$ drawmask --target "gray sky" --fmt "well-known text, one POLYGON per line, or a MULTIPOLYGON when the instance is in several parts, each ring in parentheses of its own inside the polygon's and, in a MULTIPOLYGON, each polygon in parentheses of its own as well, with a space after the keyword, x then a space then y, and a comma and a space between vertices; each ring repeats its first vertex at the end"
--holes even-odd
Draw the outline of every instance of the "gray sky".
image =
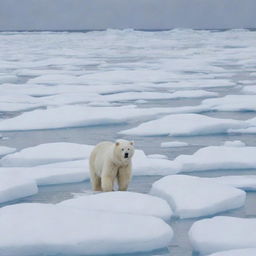
POLYGON ((91 29, 120 28, 151 29, 164 29, 181 27, 190 28, 256 28, 256 0, 0 0, 0 30, 63 30, 78 29, 76 30, 91 29))

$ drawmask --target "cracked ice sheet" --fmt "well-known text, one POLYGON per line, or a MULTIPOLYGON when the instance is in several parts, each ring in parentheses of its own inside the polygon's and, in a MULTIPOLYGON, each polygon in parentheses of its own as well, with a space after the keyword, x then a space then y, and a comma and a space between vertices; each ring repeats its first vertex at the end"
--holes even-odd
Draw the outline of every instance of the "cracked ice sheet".
POLYGON ((128 214, 104 213, 93 211, 84 211, 57 205, 32 203, 33 204, 20 204, 3 207, 0 210, 1 217, 0 222, 0 234, 1 238, 0 245, 0 252, 1 256, 31 256, 37 254, 43 255, 48 254, 55 255, 59 254, 66 255, 97 255, 129 253, 135 252, 150 251, 168 246, 172 240, 173 234, 171 227, 158 217, 134 215, 128 214), (95 229, 95 226, 100 226, 100 229, 95 229), (16 232, 12 232, 14 226, 16 232), (26 222, 26 228, 23 227, 26 222))
POLYGON ((250 125, 243 121, 236 120, 230 119, 219 119, 197 114, 178 114, 174 115, 168 115, 156 120, 145 122, 134 128, 133 128, 119 132, 121 134, 143 136, 184 136, 203 135, 223 133, 227 133, 229 129, 242 128, 246 128, 250 125))
POLYGON ((169 175, 153 183, 150 194, 160 197, 168 201, 175 215, 181 218, 191 218, 211 215, 228 210, 238 208, 244 205, 246 196, 245 192, 227 185, 221 184, 211 179, 206 179, 197 177, 182 175, 169 175))
POLYGON ((191 228, 189 232, 189 237, 192 244, 193 248, 203 254, 208 254, 221 251, 235 249, 251 248, 255 247, 256 241, 256 235, 255 231, 256 227, 256 219, 252 218, 249 219, 232 217, 222 216, 218 216, 210 219, 206 219, 200 220, 194 223, 191 228))

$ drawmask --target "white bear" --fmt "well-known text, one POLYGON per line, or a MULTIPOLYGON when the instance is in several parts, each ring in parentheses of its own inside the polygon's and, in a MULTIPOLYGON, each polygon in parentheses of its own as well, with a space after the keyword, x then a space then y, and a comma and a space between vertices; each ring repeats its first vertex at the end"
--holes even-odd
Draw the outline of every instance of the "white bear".
POLYGON ((94 191, 105 191, 103 192, 113 191, 115 179, 117 179, 120 192, 121 191, 126 191, 132 174, 132 164, 131 160, 134 153, 134 143, 126 140, 118 140, 114 143, 110 142, 102 142, 96 145, 91 153, 89 161, 90 169, 90 175, 92 187, 94 191))

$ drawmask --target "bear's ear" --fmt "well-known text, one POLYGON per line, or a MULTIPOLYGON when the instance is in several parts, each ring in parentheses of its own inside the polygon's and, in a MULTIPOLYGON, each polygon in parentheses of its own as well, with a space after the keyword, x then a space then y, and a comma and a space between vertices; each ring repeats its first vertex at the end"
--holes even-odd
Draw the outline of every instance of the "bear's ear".
POLYGON ((120 143, 117 141, 115 142, 115 146, 119 146, 120 143))
POLYGON ((134 146, 134 141, 130 141, 130 145, 134 146))

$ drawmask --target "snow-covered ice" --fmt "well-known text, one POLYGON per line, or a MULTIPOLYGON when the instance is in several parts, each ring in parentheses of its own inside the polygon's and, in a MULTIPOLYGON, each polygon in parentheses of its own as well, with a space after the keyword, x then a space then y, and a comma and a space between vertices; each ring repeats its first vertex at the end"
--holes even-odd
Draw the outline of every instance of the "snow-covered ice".
POLYGON ((231 169, 251 169, 256 168, 256 157, 255 159, 256 151, 256 147, 251 147, 247 146, 241 147, 219 146, 211 146, 202 148, 197 151, 192 155, 181 155, 177 157, 174 161, 178 164, 178 163, 182 166, 181 169, 182 172, 199 171, 220 170, 231 169))
POLYGON ((203 100, 202 105, 202 106, 207 107, 211 110, 214 111, 256 111, 256 106, 255 95, 228 95, 226 96, 221 98, 207 99, 203 100))
POLYGON ((255 231, 256 227, 256 219, 252 218, 240 218, 224 216, 218 216, 210 219, 206 219, 200 220, 194 223, 191 228, 189 232, 189 237, 194 249, 199 252, 203 254, 208 254, 221 251, 235 249, 254 248, 256 243, 256 235, 255 231))
POLYGON ((166 201, 160 198, 145 194, 138 193, 132 192, 111 192, 107 193, 101 193, 94 195, 82 196, 74 199, 70 199, 62 202, 57 205, 70 207, 73 209, 75 208, 83 210, 94 210, 102 212, 113 212, 126 213, 140 215, 146 215, 153 216, 161 218, 165 220, 169 220, 172 214, 172 210, 166 201))
POLYGON ((213 180, 217 182, 219 182, 223 184, 232 186, 237 188, 242 189, 246 191, 256 191, 256 175, 238 175, 236 176, 222 176, 214 178, 209 178, 209 180, 213 180))
POLYGON ((0 165, 7 167, 13 166, 18 167, 33 166, 47 164, 57 162, 77 160, 88 158, 94 146, 89 145, 85 145, 73 143, 61 142, 56 143, 47 143, 38 145, 33 147, 27 148, 13 154, 10 154, 4 157, 0 161, 0 165))
POLYGON ((176 216, 183 218, 189 218, 205 216, 215 214, 224 211, 241 207, 245 202, 246 195, 244 191, 225 185, 219 183, 213 180, 190 176, 182 175, 169 175, 153 183, 150 193, 160 197, 168 201, 176 216))
MULTIPOLYGON (((162 114, 171 112, 171 109, 165 108, 137 108, 134 106, 110 107, 97 107, 75 106, 63 106, 56 108, 49 108, 45 110, 36 110, 24 113, 16 117, 0 121, 0 130, 3 131, 31 130, 46 129, 52 129, 72 127, 92 126, 97 125, 115 124, 124 123, 130 120, 142 117, 152 117, 162 114)), ((239 126, 233 126, 232 128, 239 128, 239 126)))
POLYGON ((0 171, 0 203, 3 203, 9 201, 14 200, 28 196, 35 194, 39 191, 38 190, 36 182, 32 179, 18 174, 12 175, 13 173, 6 172, 4 173, 0 171))
POLYGON ((18 256, 47 255, 55 255, 59 254, 64 255, 99 255, 129 253, 135 252, 150 251, 168 246, 172 239, 173 233, 171 227, 159 218, 149 216, 145 216, 126 214, 102 213, 94 211, 84 211, 56 205, 32 203, 34 204, 21 204, 9 206, 0 209, 0 234, 1 238, 0 243, 0 252, 1 256, 18 256))
POLYGON ((236 141, 226 141, 224 142, 224 146, 237 147, 241 147, 245 146, 245 143, 239 140, 234 140, 236 141))
POLYGON ((249 125, 241 121, 230 119, 224 119, 214 118, 202 115, 196 114, 176 114, 174 115, 168 115, 156 120, 150 121, 143 123, 136 127, 126 130, 119 132, 122 134, 130 135, 149 136, 161 136, 165 135, 174 136, 183 136, 204 135, 211 134, 226 133, 230 129, 249 127, 247 126, 249 125))
POLYGON ((16 148, 8 147, 4 146, 0 146, 0 157, 10 154, 16 151, 16 148))
POLYGON ((171 141, 169 142, 163 142, 161 143, 161 147, 168 147, 166 148, 171 147, 185 147, 189 145, 188 143, 179 141, 171 141))

